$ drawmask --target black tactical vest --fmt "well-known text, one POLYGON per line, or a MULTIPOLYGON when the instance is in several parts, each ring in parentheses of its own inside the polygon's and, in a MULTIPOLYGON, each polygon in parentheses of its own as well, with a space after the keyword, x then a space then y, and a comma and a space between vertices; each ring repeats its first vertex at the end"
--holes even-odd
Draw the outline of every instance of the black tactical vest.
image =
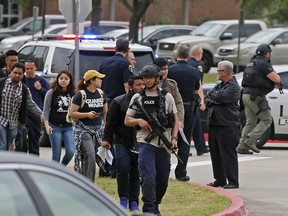
POLYGON ((248 63, 244 71, 243 75, 242 86, 245 88, 256 90, 259 92, 259 95, 265 95, 272 91, 274 89, 275 83, 269 79, 263 74, 259 71, 256 70, 255 65, 256 63, 257 65, 257 59, 254 59, 252 62, 248 63))

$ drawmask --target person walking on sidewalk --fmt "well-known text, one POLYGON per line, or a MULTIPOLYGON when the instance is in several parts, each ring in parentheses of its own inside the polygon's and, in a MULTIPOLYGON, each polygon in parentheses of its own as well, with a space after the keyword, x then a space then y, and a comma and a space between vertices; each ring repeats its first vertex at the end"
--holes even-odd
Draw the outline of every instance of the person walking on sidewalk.
POLYGON ((73 120, 73 131, 74 139, 76 147, 75 158, 75 165, 74 167, 75 171, 85 176, 93 182, 95 181, 96 167, 96 158, 95 154, 97 151, 98 146, 100 146, 102 141, 102 136, 100 130, 102 122, 106 123, 106 117, 108 109, 106 96, 102 90, 101 91, 102 79, 106 76, 102 74, 95 70, 88 70, 84 75, 82 80, 79 83, 77 87, 78 92, 73 96, 71 106, 69 113, 70 116, 73 120))
POLYGON ((125 209, 129 208, 131 212, 139 211, 139 201, 140 183, 138 165, 138 144, 136 140, 136 132, 134 128, 125 126, 124 121, 129 104, 131 99, 134 94, 141 91, 144 87, 144 83, 141 76, 134 75, 129 79, 128 84, 129 88, 129 92, 123 95, 117 97, 113 99, 109 107, 108 114, 109 118, 107 120, 104 131, 104 135, 102 143, 101 142, 102 147, 110 149, 113 147, 115 155, 116 163, 116 174, 118 189, 118 194, 120 199, 120 203, 125 209))
POLYGON ((52 160, 60 162, 61 157, 61 153, 62 141, 63 139, 65 150, 65 154, 61 162, 61 164, 67 165, 74 156, 75 149, 75 145, 73 137, 72 124, 66 121, 66 117, 71 99, 75 92, 75 87, 73 78, 71 74, 68 70, 61 70, 58 74, 56 80, 52 83, 51 88, 47 93, 45 97, 44 104, 43 114, 45 129, 49 137, 51 145, 52 151, 52 160))
POLYGON ((270 62, 271 53, 272 51, 271 47, 267 44, 260 44, 256 50, 256 57, 246 67, 243 74, 242 86, 244 87, 242 99, 245 111, 246 123, 242 131, 240 142, 237 148, 237 152, 240 154, 251 154, 254 152, 259 153, 260 151, 256 145, 256 140, 263 135, 264 132, 269 128, 272 123, 271 111, 267 100, 266 95, 274 89, 281 81, 280 77, 274 70, 270 62), (253 152, 249 151, 250 148, 253 152))
POLYGON ((241 90, 233 73, 233 64, 228 61, 222 61, 218 63, 217 76, 221 83, 217 84, 212 90, 207 93, 207 97, 205 100, 206 105, 208 108, 208 125, 209 129, 208 136, 208 141, 210 149, 210 153, 215 181, 208 184, 210 186, 215 187, 224 186, 225 189, 239 188, 238 165, 238 160, 236 151, 237 139, 237 135, 239 134, 240 126, 240 116, 239 105, 241 90))

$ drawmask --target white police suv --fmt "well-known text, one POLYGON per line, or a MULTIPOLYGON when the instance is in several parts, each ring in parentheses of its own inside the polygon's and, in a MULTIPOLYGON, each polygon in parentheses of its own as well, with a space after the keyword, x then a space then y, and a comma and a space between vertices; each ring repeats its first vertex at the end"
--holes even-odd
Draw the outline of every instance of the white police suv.
MULTIPOLYGON (((32 41, 25 44, 18 50, 19 54, 19 60, 24 61, 28 58, 34 58, 38 64, 37 72, 42 74, 46 79, 56 78, 58 72, 64 69, 68 69, 75 77, 74 70, 74 64, 75 44, 74 39, 75 35, 67 35, 59 36, 53 35, 55 36, 47 36, 37 41, 32 41)), ((79 49, 80 61, 80 73, 79 77, 81 78, 87 70, 93 69, 98 70, 100 65, 104 59, 114 55, 115 53, 116 42, 113 38, 101 36, 84 35, 80 37, 79 49)), ((154 51, 149 47, 136 44, 130 44, 129 47, 134 53, 136 60, 136 67, 134 71, 137 72, 141 70, 141 68, 147 64, 152 63, 154 58, 154 51)))

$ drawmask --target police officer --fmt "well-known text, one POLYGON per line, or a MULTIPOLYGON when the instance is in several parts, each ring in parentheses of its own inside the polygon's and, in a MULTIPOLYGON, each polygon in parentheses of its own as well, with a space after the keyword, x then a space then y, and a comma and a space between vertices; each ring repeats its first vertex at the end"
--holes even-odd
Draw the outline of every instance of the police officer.
POLYGON ((168 77, 176 81, 183 101, 184 107, 184 131, 185 137, 183 140, 182 136, 179 136, 178 145, 178 154, 183 163, 179 161, 176 167, 175 172, 175 177, 180 181, 189 181, 190 177, 186 175, 187 171, 186 169, 189 156, 190 148, 190 144, 194 125, 195 115, 195 94, 197 94, 200 86, 200 81, 199 72, 194 68, 188 65, 187 63, 189 56, 189 49, 186 45, 181 45, 177 50, 176 59, 177 57, 177 62, 173 65, 169 67, 168 73, 168 77), (184 142, 185 138, 188 143, 184 142))
POLYGON ((164 135, 171 143, 171 149, 177 149, 177 136, 179 124, 177 113, 177 111, 174 100, 171 94, 164 90, 160 90, 158 86, 161 74, 161 69, 155 65, 147 65, 142 68, 141 72, 146 87, 141 93, 137 93, 131 98, 130 105, 126 113, 125 121, 125 125, 133 127, 138 125, 140 129, 137 133, 137 140, 139 144, 139 154, 138 158, 139 170, 142 183, 141 183, 143 198, 142 196, 143 203, 143 215, 160 215, 158 206, 166 192, 170 171, 170 154, 166 151, 170 151, 164 147, 163 141, 157 136, 153 138, 149 143, 144 139, 150 134, 152 129, 141 113, 137 108, 134 103, 135 100, 139 101, 147 112, 148 113, 153 113, 160 123, 165 129, 164 135), (174 125, 172 122, 168 123, 166 116, 171 116, 174 121, 174 125))
POLYGON ((195 45, 191 48, 190 53, 190 57, 187 64, 197 69, 199 73, 200 79, 200 87, 198 93, 198 95, 196 95, 196 101, 198 100, 197 106, 200 108, 195 109, 196 113, 194 129, 192 134, 194 142, 195 147, 197 152, 197 155, 200 156, 204 154, 209 152, 209 148, 206 147, 205 142, 204 134, 202 128, 200 114, 200 110, 203 111, 206 109, 204 101, 204 95, 202 86, 203 84, 203 71, 202 67, 199 63, 202 58, 203 54, 203 51, 200 45, 195 45))
MULTIPOLYGON (((102 88, 105 93, 107 97, 108 107, 113 99, 118 96, 128 93, 129 89, 128 82, 129 78, 133 75, 133 69, 130 63, 126 57, 129 51, 129 43, 128 39, 124 38, 119 38, 116 42, 115 55, 104 60, 100 65, 99 72, 105 75, 107 77, 103 81, 102 88)), ((107 176, 111 175, 112 177, 116 177, 116 165, 114 160, 111 168, 107 162, 105 165, 107 172, 103 172, 101 168, 98 176, 107 176), (111 174, 110 172, 111 169, 111 174)), ((114 154, 113 149, 112 150, 112 154, 114 154)), ((106 117, 109 118, 109 116, 106 117)))
POLYGON ((131 65, 127 59, 125 58, 129 51, 129 43, 128 39, 124 38, 119 38, 116 42, 115 55, 104 60, 100 65, 99 72, 106 75, 106 77, 102 84, 102 88, 107 96, 108 101, 108 105, 110 104, 111 100, 120 95, 127 93, 129 89, 128 84, 128 80, 133 74, 133 70, 131 65))
POLYGON ((270 126, 272 122, 271 114, 268 102, 265 96, 274 89, 275 85, 280 87, 280 77, 274 70, 270 62, 270 58, 272 50, 268 44, 260 44, 256 50, 256 56, 246 67, 244 71, 243 76, 242 86, 244 87, 242 99, 245 110, 246 124, 242 131, 240 142, 237 148, 237 152, 240 154, 251 154, 254 152, 259 153, 260 151, 256 145, 256 141, 270 126), (253 152, 249 151, 250 148, 253 152))

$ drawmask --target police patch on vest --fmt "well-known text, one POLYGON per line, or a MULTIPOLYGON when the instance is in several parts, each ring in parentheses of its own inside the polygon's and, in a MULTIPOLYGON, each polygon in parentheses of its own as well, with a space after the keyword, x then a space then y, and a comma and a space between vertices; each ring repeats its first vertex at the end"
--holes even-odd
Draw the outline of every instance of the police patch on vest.
POLYGON ((129 65, 128 68, 130 72, 134 72, 133 71, 132 65, 129 65))

